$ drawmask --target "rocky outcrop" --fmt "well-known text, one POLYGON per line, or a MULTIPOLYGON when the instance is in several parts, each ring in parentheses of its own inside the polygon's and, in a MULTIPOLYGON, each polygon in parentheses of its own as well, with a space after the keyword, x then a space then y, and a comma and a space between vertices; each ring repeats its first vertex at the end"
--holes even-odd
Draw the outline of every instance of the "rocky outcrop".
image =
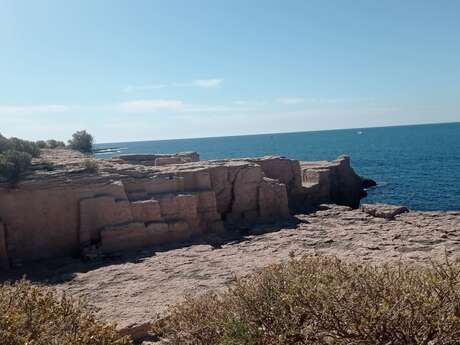
POLYGON ((349 156, 340 156, 337 160, 331 161, 307 162, 300 162, 302 177, 302 182, 301 205, 310 206, 314 206, 323 203, 332 203, 340 205, 349 206, 353 208, 359 207, 360 200, 367 195, 365 188, 376 185, 375 181, 368 179, 364 179, 357 175, 351 167, 349 156))
POLYGON ((98 255, 187 240, 194 237, 237 230, 258 224, 275 222, 289 218, 295 211, 311 208, 323 202, 331 202, 356 207, 363 192, 360 178, 354 172, 346 156, 332 162, 307 163, 275 156, 256 158, 188 162, 182 161, 178 164, 157 165, 159 158, 181 158, 199 159, 195 153, 179 154, 166 157, 155 155, 129 155, 110 160, 98 160, 98 172, 89 173, 82 163, 86 157, 72 151, 55 150, 44 152, 42 159, 34 162, 34 171, 14 188, 0 184, 0 262, 4 267, 52 257, 79 255, 90 258, 98 255), (47 170, 42 169, 45 159, 47 170))
POLYGON ((396 216, 400 214, 409 212, 408 208, 404 206, 400 206, 384 204, 363 204, 361 207, 362 211, 375 217, 383 218, 389 220, 394 220, 396 216))
POLYGON ((199 154, 196 152, 179 152, 181 153, 167 154, 129 154, 114 156, 114 158, 112 159, 131 164, 138 164, 150 166, 161 166, 173 164, 180 164, 192 162, 196 162, 200 160, 199 154))

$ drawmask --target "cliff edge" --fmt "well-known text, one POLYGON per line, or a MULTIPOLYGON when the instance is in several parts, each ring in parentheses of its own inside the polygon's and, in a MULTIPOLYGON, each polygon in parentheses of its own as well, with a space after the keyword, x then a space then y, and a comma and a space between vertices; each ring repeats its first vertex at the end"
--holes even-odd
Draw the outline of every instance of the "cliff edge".
POLYGON ((40 159, 34 160, 32 170, 20 183, 13 187, 0 181, 0 267, 5 269, 41 259, 66 256, 82 256, 86 258, 127 250, 182 241, 209 234, 216 234, 289 219, 292 214, 313 209, 322 203, 333 203, 357 208, 364 193, 365 181, 351 169, 349 156, 341 156, 336 161, 312 162, 301 162, 277 156, 221 160, 200 161, 197 153, 186 153, 170 155, 126 155, 107 160, 88 161, 89 157, 71 150, 44 150, 40 159))

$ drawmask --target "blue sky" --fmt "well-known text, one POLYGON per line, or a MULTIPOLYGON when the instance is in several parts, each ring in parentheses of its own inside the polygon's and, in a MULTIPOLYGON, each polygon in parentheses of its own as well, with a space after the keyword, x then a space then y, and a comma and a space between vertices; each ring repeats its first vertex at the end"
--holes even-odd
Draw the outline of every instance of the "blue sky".
POLYGON ((0 132, 7 136, 17 136, 32 139, 68 139, 75 130, 86 129, 95 135, 97 142, 104 142, 229 135, 440 122, 460 121, 460 1, 365 0, 317 1, 226 0, 110 1, 92 0, 46 1, 0 0, 0 132))

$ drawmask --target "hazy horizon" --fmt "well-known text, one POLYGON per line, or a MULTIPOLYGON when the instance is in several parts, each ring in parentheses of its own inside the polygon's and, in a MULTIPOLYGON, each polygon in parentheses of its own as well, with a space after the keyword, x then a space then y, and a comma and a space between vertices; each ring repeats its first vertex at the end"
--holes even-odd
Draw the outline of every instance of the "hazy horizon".
POLYGON ((101 142, 95 142, 96 145, 119 144, 137 142, 164 141, 188 140, 201 139, 224 138, 239 137, 252 136, 265 135, 288 134, 304 133, 319 132, 336 131, 349 130, 361 130, 382 128, 401 127, 422 126, 439 125, 460 124, 460 121, 456 121, 454 122, 446 122, 426 123, 404 124, 381 126, 360 127, 338 128, 323 129, 313 130, 300 130, 296 131, 274 132, 253 133, 241 134, 237 134, 221 136, 193 137, 181 138, 150 139, 129 140, 125 141, 101 142))
POLYGON ((460 121, 460 46, 457 41, 460 36, 460 2, 447 0, 434 2, 410 0, 403 2, 392 0, 383 2, 357 1, 252 1, 219 2, 207 0, 197 2, 174 0, 163 2, 141 0, 134 2, 114 1, 0 0, 0 40, 2 47, 0 58, 0 133, 35 140, 53 138, 66 141, 75 130, 86 129, 101 143, 226 136, 454 122, 460 121))

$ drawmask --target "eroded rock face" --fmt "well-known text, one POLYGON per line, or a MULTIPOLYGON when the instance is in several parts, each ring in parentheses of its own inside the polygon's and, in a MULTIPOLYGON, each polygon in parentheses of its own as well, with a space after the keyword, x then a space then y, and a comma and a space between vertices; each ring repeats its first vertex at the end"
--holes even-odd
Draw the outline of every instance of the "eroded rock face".
POLYGON ((2 266, 19 265, 26 262, 53 257, 73 255, 91 256, 186 240, 192 237, 210 233, 215 234, 263 223, 274 222, 289 218, 291 213, 303 208, 312 207, 322 202, 334 202, 357 207, 362 191, 361 181, 350 166, 349 159, 345 157, 333 162, 305 163, 280 157, 271 157, 193 162, 199 158, 195 153, 171 155, 167 157, 150 155, 130 155, 126 157, 98 161, 99 168, 97 173, 87 173, 82 166, 82 162, 86 157, 72 151, 62 150, 44 151, 43 159, 54 166, 54 170, 45 172, 39 168, 44 162, 36 161, 34 172, 13 189, 0 183, 0 258, 2 266), (188 157, 192 161, 166 165, 150 164, 160 158, 179 158, 188 157))
POLYGON ((358 208, 361 199, 367 195, 364 189, 377 184, 369 179, 364 179, 357 175, 351 167, 349 156, 340 156, 337 160, 331 161, 307 162, 300 162, 302 174, 302 182, 303 190, 301 194, 303 198, 301 205, 313 206, 323 203, 331 203, 358 208))

